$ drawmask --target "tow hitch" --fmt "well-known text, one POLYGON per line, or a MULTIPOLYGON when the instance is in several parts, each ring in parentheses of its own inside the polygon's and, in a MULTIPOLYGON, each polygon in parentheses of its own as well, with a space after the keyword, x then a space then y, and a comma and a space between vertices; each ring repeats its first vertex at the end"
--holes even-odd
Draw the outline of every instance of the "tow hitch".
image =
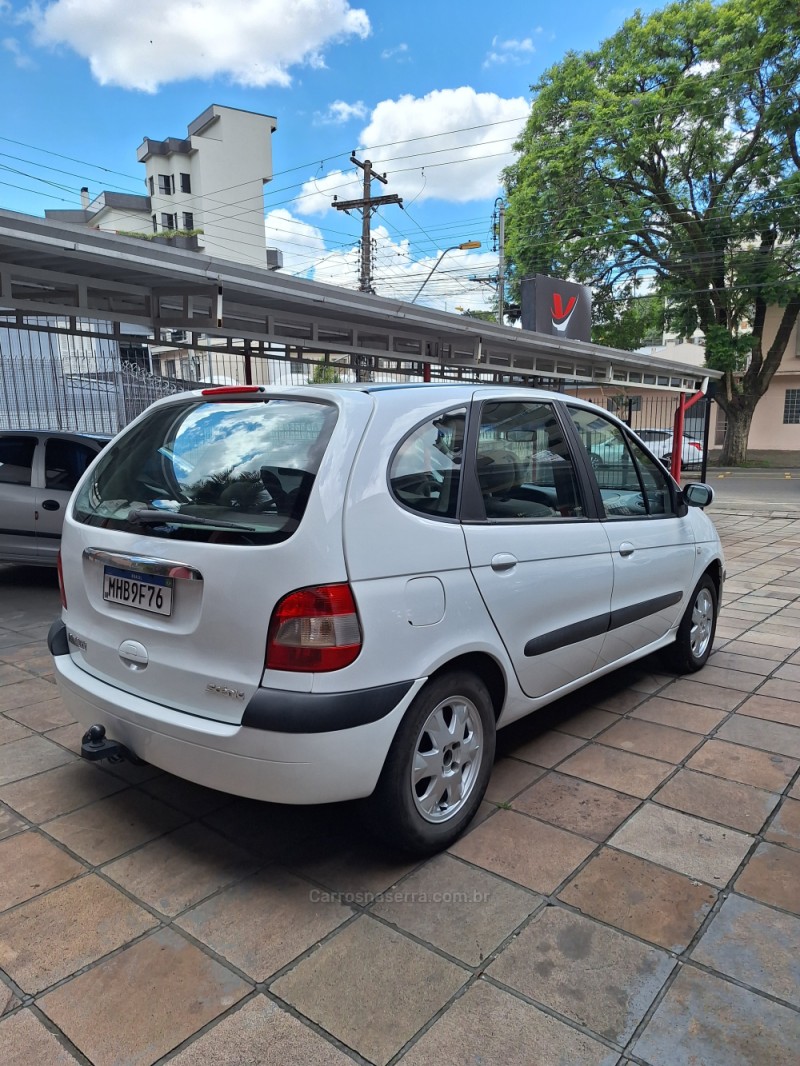
POLYGON ((102 724, 93 724, 83 736, 81 743, 81 756, 91 761, 107 760, 112 763, 118 763, 128 761, 135 765, 146 765, 146 763, 132 752, 124 745, 118 742, 106 739, 106 730, 102 724))

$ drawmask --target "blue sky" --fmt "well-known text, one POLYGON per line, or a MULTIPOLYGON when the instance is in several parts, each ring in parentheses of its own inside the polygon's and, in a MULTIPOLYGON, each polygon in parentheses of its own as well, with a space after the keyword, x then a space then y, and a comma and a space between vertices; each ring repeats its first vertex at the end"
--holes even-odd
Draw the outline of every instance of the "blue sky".
POLYGON ((272 115, 279 120, 273 143, 274 180, 264 188, 268 244, 282 248, 287 272, 357 288, 360 221, 328 206, 335 191, 341 198, 358 195, 360 177, 347 159, 354 148, 388 174, 389 184, 372 190, 402 195, 406 210, 387 206, 373 218, 376 292, 409 300, 443 249, 471 239, 483 242, 478 251, 449 253, 419 300, 449 309, 485 306, 490 288, 468 280, 497 270, 490 229, 500 170, 512 160, 511 144, 523 123, 533 81, 568 51, 589 49, 614 32, 636 7, 647 13, 664 5, 654 0, 608 8, 591 0, 576 0, 569 6, 521 0, 494 5, 476 0, 379 0, 51 0, 0 0, 0 89, 5 104, 0 136, 0 208, 42 215, 46 208, 79 207, 79 189, 143 192, 143 167, 135 158, 143 137, 185 136, 187 124, 213 102, 272 115))

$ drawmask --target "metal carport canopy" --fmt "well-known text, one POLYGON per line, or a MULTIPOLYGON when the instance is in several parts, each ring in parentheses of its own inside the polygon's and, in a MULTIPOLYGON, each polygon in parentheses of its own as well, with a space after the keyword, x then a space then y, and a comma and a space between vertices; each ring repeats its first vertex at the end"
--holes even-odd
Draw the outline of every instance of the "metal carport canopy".
POLYGON ((288 276, 140 239, 94 230, 85 226, 0 211, 0 320, 7 326, 124 340, 123 323, 152 343, 164 343, 164 330, 183 330, 190 334, 183 347, 197 347, 200 336, 220 338, 223 346, 266 355, 272 346, 288 346, 318 353, 343 353, 404 362, 425 362, 503 374, 556 378, 586 383, 695 391, 702 377, 718 378, 722 374, 643 355, 489 323, 416 305, 288 276), (59 320, 46 327, 26 320, 32 316, 52 316, 59 320))

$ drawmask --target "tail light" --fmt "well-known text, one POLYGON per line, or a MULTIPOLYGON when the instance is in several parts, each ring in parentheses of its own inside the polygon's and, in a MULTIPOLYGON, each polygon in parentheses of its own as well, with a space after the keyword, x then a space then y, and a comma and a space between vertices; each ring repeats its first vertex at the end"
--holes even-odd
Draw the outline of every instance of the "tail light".
POLYGON ((67 603, 63 575, 61 549, 59 549, 57 556, 57 572, 60 596, 60 600, 62 608, 67 609, 67 603))
POLYGON ((691 441, 687 443, 689 443, 690 447, 692 447, 699 451, 702 451, 702 447, 700 443, 695 441, 691 441))
POLYGON ((361 651, 362 637, 355 604, 350 587, 345 583, 299 589, 289 594, 276 605, 269 625, 265 665, 270 669, 309 672, 325 672, 342 668, 352 663, 361 651))

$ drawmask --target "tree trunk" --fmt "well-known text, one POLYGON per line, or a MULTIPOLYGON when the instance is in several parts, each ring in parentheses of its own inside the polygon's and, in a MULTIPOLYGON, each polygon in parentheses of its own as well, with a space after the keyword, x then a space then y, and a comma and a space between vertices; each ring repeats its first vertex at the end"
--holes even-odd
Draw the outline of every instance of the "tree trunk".
POLYGON ((751 406, 731 405, 727 411, 727 425, 720 462, 720 466, 743 466, 747 457, 748 440, 755 404, 751 406))

